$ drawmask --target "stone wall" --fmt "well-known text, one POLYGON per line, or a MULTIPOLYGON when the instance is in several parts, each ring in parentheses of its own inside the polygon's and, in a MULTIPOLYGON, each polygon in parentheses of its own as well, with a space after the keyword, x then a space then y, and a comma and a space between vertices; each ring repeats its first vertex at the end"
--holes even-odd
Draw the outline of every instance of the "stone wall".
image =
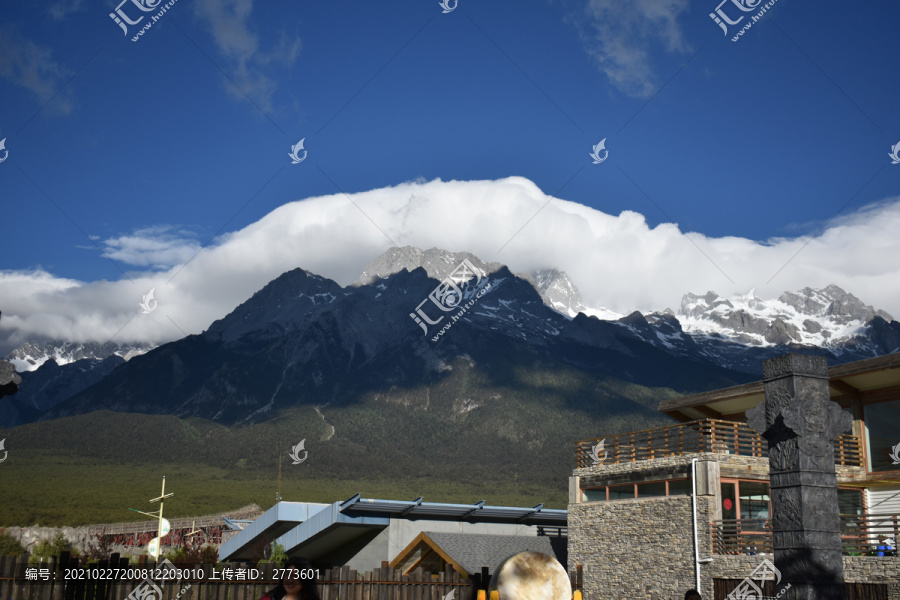
MULTIPOLYGON (((568 522, 569 544, 569 568, 574 570, 575 565, 583 565, 584 597, 591 600, 667 600, 681 598, 686 590, 695 587, 692 512, 691 497, 666 497, 574 504, 569 505, 568 522)), ((698 531, 701 558, 707 556, 710 543, 708 524, 714 511, 714 498, 699 496, 698 500, 698 531)), ((712 587, 710 576, 704 574, 705 565, 701 565, 701 594, 711 599, 712 587)))
MULTIPOLYGON (((843 556, 844 580, 853 583, 888 584, 888 600, 900 600, 900 557, 877 557, 861 556, 857 557, 843 556)), ((763 555, 753 556, 739 555, 737 556, 715 556, 713 562, 701 568, 706 570, 711 578, 722 579, 742 579, 749 575, 760 563, 765 558, 774 562, 773 555, 763 555)))
MULTIPOLYGON (((691 499, 687 497, 661 497, 653 498, 572 504, 568 506, 569 569, 574 572, 576 565, 583 565, 584 583, 584 599, 589 600, 680 600, 686 590, 695 586, 691 512, 691 499)), ((888 600, 900 600, 900 557, 844 556, 843 560, 845 581, 857 583, 888 584, 888 600)), ((704 598, 712 599, 712 579, 742 579, 750 574, 764 558, 774 562, 772 555, 713 555, 710 563, 700 565, 701 581, 700 591, 704 598)), ((710 557, 711 543, 708 523, 715 509, 715 499, 707 496, 697 496, 700 558, 710 557)))
POLYGON ((864 583, 879 583, 888 584, 888 600, 900 600, 900 557, 886 557, 864 556, 855 557, 843 556, 843 564, 845 581, 864 583))
MULTIPOLYGON (((717 462, 720 477, 768 480, 768 459, 764 458, 705 453, 692 455, 616 464, 604 464, 575 470, 570 481, 570 503, 568 507, 569 569, 582 565, 584 576, 584 596, 586 600, 662 600, 683 598, 684 591, 695 586, 691 497, 677 496, 580 503, 580 489, 591 486, 690 477, 691 458, 717 462)), ((849 582, 890 584, 889 600, 900 600, 900 557, 844 557, 845 580, 849 582)), ((698 467, 698 534, 701 559, 710 556, 711 541, 709 522, 717 518, 719 477, 701 462, 698 467)), ((712 562, 700 566, 702 596, 712 599, 712 579, 744 579, 765 558, 773 560, 772 555, 714 555, 712 562)), ((837 466, 838 482, 858 477, 858 468, 837 466)))
MULTIPOLYGON (((699 453, 631 462, 613 463, 601 463, 595 466, 574 469, 573 475, 586 479, 594 477, 602 478, 634 475, 634 478, 624 478, 628 481, 650 480, 644 476, 654 473, 689 473, 691 459, 697 458, 703 461, 711 461, 720 463, 721 477, 769 480, 769 463, 768 458, 734 455, 719 453, 699 453)), ((853 482, 865 478, 866 472, 864 468, 837 465, 835 470, 839 484, 853 482)))

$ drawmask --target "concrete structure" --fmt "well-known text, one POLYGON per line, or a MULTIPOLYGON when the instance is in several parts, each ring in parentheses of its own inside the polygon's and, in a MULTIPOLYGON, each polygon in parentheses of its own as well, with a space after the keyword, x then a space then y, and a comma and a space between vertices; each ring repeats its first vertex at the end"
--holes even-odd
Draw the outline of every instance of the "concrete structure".
POLYGON ((275 541, 282 545, 288 555, 308 558, 318 566, 347 566, 358 571, 367 571, 381 566, 382 561, 392 561, 423 532, 470 534, 493 534, 505 536, 534 536, 559 533, 566 525, 566 510, 544 509, 541 505, 529 508, 487 506, 482 502, 470 505, 423 502, 422 497, 412 502, 388 500, 364 499, 358 495, 345 501, 326 505, 281 502, 221 546, 220 560, 250 560, 254 546, 275 541))
MULTIPOLYGON (((698 587, 705 599, 721 600, 766 559, 773 562, 772 504, 770 499, 768 442, 747 425, 746 412, 765 400, 765 383, 761 381, 662 402, 659 410, 682 422, 666 428, 616 435, 579 442, 576 449, 578 465, 570 479, 568 522, 570 573, 581 564, 584 575, 584 597, 593 600, 660 600, 682 597, 687 588, 698 587)), ((839 437, 833 449, 840 516, 842 562, 845 582, 882 587, 870 590, 892 600, 900 600, 900 559, 892 549, 900 532, 900 458, 893 462, 900 449, 900 353, 828 368, 829 397, 853 415, 852 431, 839 437)))

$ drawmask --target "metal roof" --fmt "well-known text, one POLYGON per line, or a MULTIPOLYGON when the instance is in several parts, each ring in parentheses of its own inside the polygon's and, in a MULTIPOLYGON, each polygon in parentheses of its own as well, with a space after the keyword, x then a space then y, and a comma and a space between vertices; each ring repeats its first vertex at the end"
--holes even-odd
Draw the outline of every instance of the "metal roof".
POLYGON ((424 502, 421 497, 411 501, 364 499, 358 494, 340 504, 340 512, 349 516, 380 516, 392 518, 440 520, 454 520, 474 522, 522 524, 527 525, 567 526, 567 511, 562 509, 544 509, 542 503, 530 508, 495 506, 486 505, 484 501, 469 505, 463 504, 438 503, 424 502))
POLYGON ((489 506, 482 501, 471 505, 424 502, 422 498, 410 501, 367 499, 358 494, 345 501, 326 505, 280 502, 220 547, 220 557, 233 560, 249 559, 255 544, 278 541, 289 554, 315 558, 361 542, 367 533, 387 527, 392 519, 452 521, 475 523, 504 523, 534 526, 540 525, 566 527, 568 511, 559 509, 544 509, 542 504, 529 508, 489 506))
POLYGON ((221 559, 240 559, 249 560, 253 555, 254 546, 261 541, 266 544, 292 530, 318 512, 324 510, 330 506, 326 504, 287 502, 279 502, 252 522, 237 530, 236 534, 221 545, 219 552, 221 559))

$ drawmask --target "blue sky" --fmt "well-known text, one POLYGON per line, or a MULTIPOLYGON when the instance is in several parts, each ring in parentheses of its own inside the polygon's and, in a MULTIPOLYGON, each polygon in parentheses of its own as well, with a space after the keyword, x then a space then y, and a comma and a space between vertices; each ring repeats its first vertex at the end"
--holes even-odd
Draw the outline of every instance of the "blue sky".
MULTIPOLYGON (((120 7, 132 19, 147 15, 125 35, 109 16, 119 2, 9 3, 0 17, 0 136, 9 155, 0 165, 0 192, 6 225, 0 244, 0 304, 6 328, 51 335, 51 329, 28 328, 30 293, 89 288, 177 271, 203 246, 216 247, 286 204, 310 197, 354 194, 416 181, 492 181, 517 176, 532 181, 541 193, 614 216, 630 210, 643 216, 648 232, 673 222, 679 234, 696 231, 705 241, 738 238, 756 248, 777 245, 778 240, 823 240, 818 263, 796 277, 773 283, 773 291, 836 281, 866 271, 853 290, 867 302, 887 304, 882 279, 897 275, 898 264, 873 255, 816 278, 851 238, 829 247, 823 235, 847 218, 862 239, 889 253, 894 235, 878 239, 864 227, 885 217, 871 206, 896 208, 900 170, 887 155, 900 140, 900 84, 896 56, 900 4, 778 1, 735 43, 730 38, 761 9, 742 13, 733 2, 671 0, 490 2, 461 1, 445 15, 436 0, 392 3, 223 0, 178 0, 134 43, 130 38, 159 11, 143 12, 130 0, 120 7), (709 16, 717 7, 740 22, 725 35, 709 16), (591 147, 605 137, 608 160, 592 165, 591 147), (302 137, 308 156, 295 166, 287 154, 302 137)), ((552 246, 565 230, 548 229, 528 202, 493 215, 495 222, 515 232, 528 223, 552 246)), ((594 292, 596 302, 623 308, 663 308, 660 297, 634 290, 619 300, 594 292)), ((365 253, 345 245, 321 246, 321 252, 347 256, 348 273, 322 272, 347 282, 365 263, 365 253)), ((728 275, 721 282, 685 281, 679 294, 709 285, 732 292, 767 283, 728 275)), ((723 248, 693 242, 697 261, 725 273, 723 248)), ((224 304, 181 327, 191 333, 223 314, 224 304)), ((520 251, 512 248, 484 259, 515 263, 520 251)), ((491 191, 478 195, 479 209, 490 215, 491 191)), ((312 269, 320 260, 308 253, 294 265, 312 269)), ((459 211, 472 211, 472 197, 459 197, 459 211)), ((232 300, 248 296, 259 281, 249 282, 232 300)), ((385 235, 383 246, 414 241, 385 235)), ((500 232, 493 246, 500 248, 511 236, 500 232)), ((381 235, 391 225, 372 222, 381 235)))

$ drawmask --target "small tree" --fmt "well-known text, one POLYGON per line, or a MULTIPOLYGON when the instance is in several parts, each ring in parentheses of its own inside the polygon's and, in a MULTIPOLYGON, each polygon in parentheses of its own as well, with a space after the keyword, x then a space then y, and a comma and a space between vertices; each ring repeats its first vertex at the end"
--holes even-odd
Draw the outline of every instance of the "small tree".
POLYGON ((42 560, 49 560, 54 557, 59 557, 60 553, 68 551, 73 556, 77 556, 77 550, 73 549, 62 533, 58 531, 51 539, 45 539, 40 541, 35 545, 29 560, 31 564, 42 562, 42 560))
POLYGON ((187 549, 184 547, 178 547, 162 555, 162 557, 168 560, 173 563, 185 563, 187 556, 187 549))
POLYGON ((275 568, 283 568, 288 558, 288 557, 283 546, 276 542, 272 546, 269 562, 274 563, 275 568))
POLYGON ((10 535, 4 532, 0 532, 0 556, 17 555, 26 554, 26 549, 22 546, 20 542, 10 535))
POLYGON ((112 552, 113 545, 111 539, 107 534, 105 527, 100 534, 95 534, 91 535, 89 540, 85 546, 85 562, 88 564, 109 558, 112 552))
POLYGON ((217 565, 219 556, 218 548, 214 545, 210 544, 202 547, 200 552, 201 564, 206 564, 217 565))

